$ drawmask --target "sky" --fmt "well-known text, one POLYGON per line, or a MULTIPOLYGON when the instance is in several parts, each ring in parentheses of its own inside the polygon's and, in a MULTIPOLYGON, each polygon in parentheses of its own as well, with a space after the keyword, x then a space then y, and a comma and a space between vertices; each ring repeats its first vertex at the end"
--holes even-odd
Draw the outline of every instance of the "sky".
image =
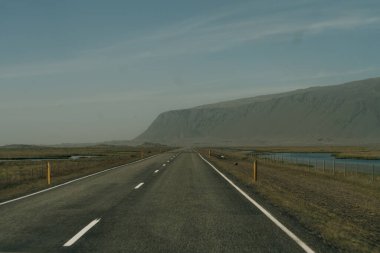
POLYGON ((295 0, 284 1, 266 0, 251 1, 209 0, 184 1, 180 0, 32 0, 0 0, 0 145, 15 144, 43 144, 82 143, 132 139, 142 133, 161 112, 240 98, 286 91, 314 86, 338 84, 350 81, 380 76, 380 2, 376 0, 337 0, 333 1, 295 0))

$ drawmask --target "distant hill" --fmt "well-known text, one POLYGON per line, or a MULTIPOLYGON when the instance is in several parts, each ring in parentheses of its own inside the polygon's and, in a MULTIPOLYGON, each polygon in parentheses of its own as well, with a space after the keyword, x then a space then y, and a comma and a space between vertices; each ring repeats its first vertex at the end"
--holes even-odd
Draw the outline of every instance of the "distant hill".
POLYGON ((143 134, 137 137, 134 141, 172 144, 237 145, 315 145, 324 144, 339 145, 376 144, 380 143, 380 78, 373 78, 332 86, 316 87, 278 94, 248 98, 201 106, 188 109, 171 111, 160 114, 143 134))
POLYGON ((8 145, 0 146, 0 149, 41 149, 45 147, 41 146, 35 145, 17 144, 10 144, 12 145, 8 145))

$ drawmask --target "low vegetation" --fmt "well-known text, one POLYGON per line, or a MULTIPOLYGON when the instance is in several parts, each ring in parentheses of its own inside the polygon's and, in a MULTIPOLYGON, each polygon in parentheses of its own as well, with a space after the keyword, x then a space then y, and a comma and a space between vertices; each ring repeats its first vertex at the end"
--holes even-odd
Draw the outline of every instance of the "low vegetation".
MULTIPOLYGON (((380 146, 365 147, 361 147, 355 146, 356 147, 348 146, 319 146, 321 147, 313 146, 308 147, 302 146, 287 147, 283 146, 284 147, 255 147, 254 150, 258 152, 299 152, 322 153, 331 153, 337 158, 346 158, 369 159, 380 159, 380 146)), ((251 146, 250 148, 243 148, 240 150, 245 150, 247 149, 252 150, 251 146)))
POLYGON ((70 148, 34 147, 30 146, 26 147, 18 147, 0 148, 0 201, 6 200, 12 198, 28 193, 49 187, 47 184, 47 164, 49 161, 51 168, 51 186, 82 176, 87 175, 102 170, 127 163, 168 150, 168 147, 131 147, 109 146, 101 146, 70 148), (82 156, 82 158, 72 159, 71 156, 82 156))
MULTIPOLYGON (((343 177, 341 175, 311 171, 301 165, 277 163, 272 161, 258 160, 258 179, 257 183, 252 183, 252 162, 253 158, 247 151, 228 149, 213 149, 209 160, 224 172, 246 187, 253 194, 265 200, 271 208, 277 210, 290 220, 295 221, 313 234, 319 237, 338 252, 380 252, 380 176, 375 177, 375 181, 369 180, 368 176, 354 175, 343 177)), ((204 149, 202 153, 208 157, 208 150, 204 149)), ((274 151, 273 149, 265 148, 266 151, 274 151)), ((291 150, 306 151, 294 148, 291 150)), ((278 148, 282 151, 290 149, 278 148)), ((319 150, 317 148, 307 150, 319 150)))

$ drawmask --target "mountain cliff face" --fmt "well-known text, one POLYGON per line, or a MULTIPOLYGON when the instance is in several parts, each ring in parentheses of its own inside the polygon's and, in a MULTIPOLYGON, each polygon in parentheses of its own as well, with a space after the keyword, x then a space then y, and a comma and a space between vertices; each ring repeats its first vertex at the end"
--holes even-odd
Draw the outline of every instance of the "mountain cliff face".
POLYGON ((282 145, 351 144, 363 144, 380 143, 380 77, 366 80, 352 82, 340 85, 311 88, 273 95, 255 97, 201 106, 189 109, 171 111, 160 114, 147 130, 135 140, 175 144, 256 145, 282 145))

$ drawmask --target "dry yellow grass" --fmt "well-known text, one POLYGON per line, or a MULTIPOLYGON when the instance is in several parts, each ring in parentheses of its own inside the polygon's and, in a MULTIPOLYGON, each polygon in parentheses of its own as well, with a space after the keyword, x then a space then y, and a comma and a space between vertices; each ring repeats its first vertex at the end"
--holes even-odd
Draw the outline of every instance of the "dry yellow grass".
MULTIPOLYGON (((380 177, 376 178, 376 182, 371 182, 368 178, 361 180, 353 180, 329 174, 317 173, 308 170, 301 166, 286 164, 267 163, 259 159, 258 180, 256 184, 252 184, 252 164, 251 159, 245 151, 219 149, 212 152, 219 154, 224 154, 227 159, 218 159, 216 155, 210 158, 211 162, 238 181, 250 187, 254 193, 259 195, 268 200, 272 207, 279 209, 288 216, 294 219, 305 228, 323 239, 326 243, 344 252, 380 252, 380 177)), ((207 156, 208 150, 202 150, 203 154, 207 156)))
POLYGON ((44 148, 0 149, 0 160, 5 158, 9 159, 16 158, 39 158, 48 159, 42 161, 22 160, 12 161, 14 160, 0 162, 0 201, 12 198, 34 191, 43 189, 47 187, 47 181, 46 177, 47 169, 47 162, 50 161, 51 167, 52 185, 60 184, 66 181, 112 167, 128 163, 137 160, 141 158, 141 151, 143 151, 145 157, 169 150, 164 148, 131 147, 97 146, 94 147, 78 148, 44 148), (73 155, 87 155, 95 157, 74 160, 70 159, 57 160, 57 158, 66 158, 73 155))
POLYGON ((365 147, 361 147, 355 146, 354 147, 348 146, 301 146, 285 147, 279 147, 256 147, 242 148, 242 150, 254 150, 260 152, 297 152, 330 153, 339 158, 347 158, 370 159, 380 159, 380 146, 365 147))

